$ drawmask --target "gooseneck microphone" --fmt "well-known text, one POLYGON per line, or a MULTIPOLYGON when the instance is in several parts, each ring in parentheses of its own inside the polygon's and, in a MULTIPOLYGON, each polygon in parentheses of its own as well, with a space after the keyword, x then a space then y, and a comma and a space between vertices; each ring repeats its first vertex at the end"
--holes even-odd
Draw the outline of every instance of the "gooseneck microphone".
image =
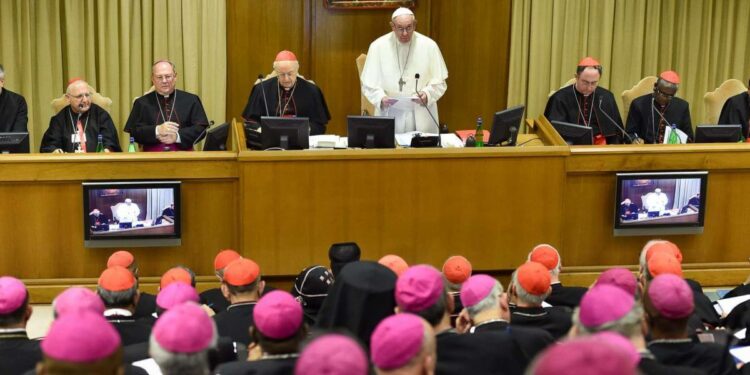
POLYGON ((266 114, 266 116, 270 116, 266 95, 264 87, 264 78, 263 74, 259 74, 258 78, 260 81, 259 85, 260 83, 264 103, 266 114))
POLYGON ((442 148, 441 138, 440 131, 440 126, 438 122, 436 120, 427 106, 427 104, 426 100, 423 100, 419 94, 418 86, 418 82, 420 77, 420 73, 416 73, 415 76, 415 93, 419 99, 421 103, 425 108, 430 117, 437 128, 438 140, 438 148, 442 148))
POLYGON ((653 117, 653 112, 656 112, 663 121, 665 122, 666 126, 672 127, 673 124, 670 123, 661 112, 658 108, 656 108, 653 97, 652 98, 652 129, 654 132, 654 143, 658 142, 657 141, 656 126, 656 122, 653 117))
POLYGON ((601 113, 618 129, 619 129, 631 144, 633 143, 633 138, 627 133, 625 129, 620 126, 617 122, 602 109, 603 98, 601 96, 599 99, 599 103, 598 108, 601 113))

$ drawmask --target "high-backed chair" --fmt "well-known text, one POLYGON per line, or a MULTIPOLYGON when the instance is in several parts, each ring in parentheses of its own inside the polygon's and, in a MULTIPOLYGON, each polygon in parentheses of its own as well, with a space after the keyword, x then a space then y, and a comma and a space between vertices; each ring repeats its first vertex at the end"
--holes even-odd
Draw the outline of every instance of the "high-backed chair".
MULTIPOLYGON (((144 92, 142 96, 144 96, 154 91, 155 91, 155 86, 152 85, 148 90, 144 92)), ((132 102, 134 103, 139 97, 134 97, 132 102)))
POLYGON ((720 114, 722 108, 727 99, 733 96, 741 93, 747 91, 747 89, 742 82, 736 79, 729 79, 721 84, 720 86, 713 91, 707 92, 704 96, 704 105, 706 110, 705 119, 705 124, 717 124, 720 114))
MULTIPOLYGON (((361 103, 361 113, 364 115, 374 115, 375 111, 375 108, 360 91, 361 103)), ((361 54, 355 59, 358 72, 358 77, 360 77, 360 85, 361 83, 361 76, 363 68, 364 67, 367 55, 365 54, 361 54)))
MULTIPOLYGON (((109 98, 104 96, 97 92, 93 87, 89 85, 89 89, 92 94, 91 99, 92 103, 96 104, 104 109, 108 112, 112 111, 111 110, 112 100, 109 98)), ((67 97, 64 94, 59 97, 52 100, 51 103, 54 113, 57 113, 65 107, 69 105, 70 103, 67 97)))
POLYGON ((647 94, 653 92, 653 88, 658 78, 654 76, 647 76, 642 79, 636 84, 631 88, 622 92, 621 96, 623 105, 621 110, 624 114, 623 119, 626 118, 630 105, 634 99, 647 94))
POLYGON ((550 91, 550 92, 547 97, 551 97, 555 92, 560 90, 561 89, 571 85, 575 83, 576 79, 577 78, 571 78, 560 87, 559 89, 550 91))

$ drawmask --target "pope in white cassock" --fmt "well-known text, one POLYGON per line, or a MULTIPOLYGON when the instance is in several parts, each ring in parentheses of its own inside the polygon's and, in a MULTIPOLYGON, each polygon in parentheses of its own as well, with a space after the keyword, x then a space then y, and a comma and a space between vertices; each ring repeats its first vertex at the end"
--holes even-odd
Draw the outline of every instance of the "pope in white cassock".
POLYGON ((447 90, 448 71, 439 48, 432 39, 415 31, 417 22, 412 11, 407 8, 399 8, 394 12, 390 23, 393 32, 383 35, 371 43, 360 79, 362 86, 362 94, 376 107, 375 116, 392 116, 396 119, 395 123, 396 133, 403 133, 416 130, 421 132, 438 133, 437 126, 430 117, 430 112, 438 122, 437 102, 447 90), (410 106, 396 105, 397 98, 414 97, 410 106), (419 74, 419 78, 416 82, 415 74, 419 74))
POLYGON ((124 203, 119 206, 116 213, 119 223, 133 223, 137 221, 140 213, 140 210, 137 204, 134 204, 130 198, 126 198, 124 203))

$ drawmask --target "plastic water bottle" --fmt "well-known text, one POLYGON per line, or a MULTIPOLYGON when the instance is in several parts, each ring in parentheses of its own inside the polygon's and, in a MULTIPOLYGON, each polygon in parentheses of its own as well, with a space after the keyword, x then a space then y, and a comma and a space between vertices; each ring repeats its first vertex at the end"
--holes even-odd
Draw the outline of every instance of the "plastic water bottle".
POLYGON ((478 117, 476 121, 475 142, 475 147, 476 147, 480 148, 484 146, 483 131, 483 121, 482 116, 478 117))
POLYGON ((134 137, 130 137, 129 146, 128 145, 128 150, 129 154, 131 151, 132 153, 137 152, 137 148, 134 141, 134 137))
POLYGON ((99 153, 104 152, 103 140, 103 136, 101 134, 97 136, 97 144, 95 152, 99 153))
POLYGON ((668 140, 667 144, 681 144, 679 136, 676 131, 677 127, 676 124, 672 124, 671 127, 671 131, 668 140))

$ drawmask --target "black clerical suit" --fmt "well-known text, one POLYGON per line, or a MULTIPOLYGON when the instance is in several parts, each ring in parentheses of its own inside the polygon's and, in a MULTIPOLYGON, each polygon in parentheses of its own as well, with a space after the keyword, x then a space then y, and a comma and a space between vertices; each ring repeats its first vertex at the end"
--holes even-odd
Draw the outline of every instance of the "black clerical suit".
MULTIPOLYGON (((117 130, 108 112, 92 102, 89 110, 81 115, 80 121, 85 133, 87 153, 95 152, 97 145, 98 135, 102 135, 103 139, 103 146, 111 151, 121 151, 117 130)), ((76 124, 78 120, 78 114, 72 111, 69 104, 51 118, 49 126, 45 132, 41 141, 40 152, 52 152, 57 149, 61 149, 67 153, 72 153, 77 149, 78 143, 73 143, 72 135, 78 132, 76 124)))
POLYGON ((540 328, 546 330, 556 339, 564 337, 568 332, 572 325, 572 310, 564 306, 555 306, 547 308, 539 307, 519 307, 511 304, 510 308, 511 314, 511 326, 523 326, 540 328))
POLYGON ((742 125, 742 133, 744 138, 748 138, 750 130, 748 126, 750 121, 750 96, 747 91, 731 97, 723 105, 719 118, 718 123, 727 125, 738 124, 742 125))
POLYGON ((278 77, 274 77, 263 81, 262 85, 265 92, 265 99, 260 84, 256 84, 252 90, 242 115, 245 121, 259 123, 261 116, 279 116, 290 115, 309 118, 310 124, 310 135, 324 134, 328 123, 331 117, 322 92, 316 85, 304 79, 298 77, 292 90, 291 100, 280 99, 278 77), (266 99, 268 107, 268 112, 266 112, 266 99))
POLYGON ((144 292, 140 292, 138 302, 133 315, 136 319, 147 318, 151 318, 156 311, 156 296, 152 294, 144 292))
POLYGON ((25 329, 10 329, 0 333, 0 374, 7 374, 11 375, 24 373, 35 368, 36 364, 42 359, 42 355, 40 347, 40 341, 36 340, 30 340, 25 329))
POLYGON ((26 102, 23 96, 3 88, 0 94, 0 132, 27 132, 28 111, 26 102))
POLYGON ((293 375, 298 354, 290 354, 288 355, 280 355, 253 361, 247 361, 245 360, 225 363, 216 368, 213 374, 220 375, 293 375))
POLYGON ((549 97, 544 113, 545 117, 550 121, 559 121, 591 127, 594 136, 600 134, 605 137, 608 144, 617 144, 622 143, 622 131, 617 128, 623 128, 623 124, 613 93, 598 86, 593 93, 586 97, 576 90, 574 84, 562 88, 549 97), (605 116, 605 112, 616 124, 616 125, 605 116))
POLYGON ((648 375, 697 375, 706 374, 706 372, 694 368, 683 366, 666 365, 658 362, 648 350, 640 352, 641 358, 638 364, 638 368, 641 374, 648 375))
POLYGON ((555 340, 549 332, 540 328, 532 327, 527 327, 516 325, 511 327, 509 322, 499 319, 481 323, 472 327, 468 332, 472 334, 482 334, 488 332, 505 332, 511 337, 520 351, 523 355, 525 365, 529 365, 535 357, 548 346, 554 343, 555 340))
POLYGON ((154 91, 136 99, 124 129, 132 136, 137 143, 144 145, 144 148, 156 146, 161 144, 156 135, 156 126, 168 121, 179 123, 179 130, 180 142, 173 145, 181 150, 192 149, 194 141, 204 132, 209 123, 203 106, 199 97, 193 94, 176 89, 168 98, 154 91))
POLYGON ((696 343, 688 339, 682 340, 655 340, 648 343, 648 349, 654 355, 658 362, 668 365, 672 365, 687 366, 701 370, 713 375, 729 375, 738 373, 730 354, 726 353, 723 346, 711 343, 696 343))
POLYGON ((579 287, 575 286, 571 287, 565 287, 560 282, 551 284, 551 293, 544 301, 553 306, 564 306, 574 308, 578 306, 583 296, 587 291, 588 289, 584 287, 579 287))
POLYGON ((234 341, 241 343, 248 346, 252 341, 249 333, 249 329, 253 324, 253 311, 257 302, 243 302, 241 303, 232 304, 224 311, 213 316, 216 324, 218 333, 220 337, 229 337, 234 341))
POLYGON ((524 370, 528 364, 525 357, 511 336, 504 332, 487 332, 480 334, 458 334, 451 330, 441 332, 436 335, 437 357, 435 375, 472 375, 523 374, 524 370))
POLYGON ((226 309, 230 304, 228 300, 223 295, 220 288, 213 288, 204 291, 200 293, 199 297, 201 302, 209 307, 217 314, 226 310, 226 309))
POLYGON ((143 320, 138 320, 133 316, 123 315, 105 315, 105 317, 115 328, 118 332, 121 338, 122 345, 125 346, 142 342, 148 342, 151 334, 152 326, 148 324, 143 320))
POLYGON ((674 125, 688 136, 688 142, 692 142, 694 139, 693 131, 688 102, 680 98, 673 97, 664 109, 654 100, 653 94, 646 94, 635 99, 631 104, 627 117, 626 130, 631 137, 635 138, 636 136, 642 138, 646 144, 663 143, 663 139, 659 143, 659 135, 664 136, 664 130, 660 126, 665 126, 664 121, 659 114, 661 111, 664 118, 669 122, 666 126, 674 125))

